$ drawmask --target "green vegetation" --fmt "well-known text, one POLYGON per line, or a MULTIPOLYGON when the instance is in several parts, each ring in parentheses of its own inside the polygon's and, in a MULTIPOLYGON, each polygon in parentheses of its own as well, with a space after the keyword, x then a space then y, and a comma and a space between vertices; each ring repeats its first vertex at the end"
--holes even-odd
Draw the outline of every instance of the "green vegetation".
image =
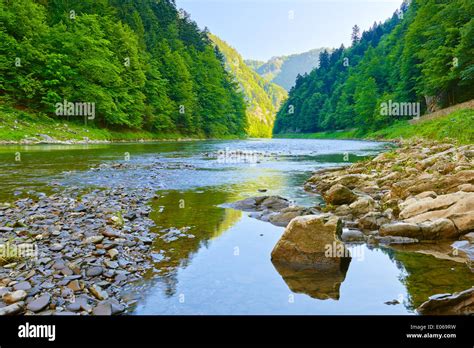
POLYGON ((85 126, 79 122, 67 122, 62 119, 52 118, 45 114, 26 109, 24 110, 18 110, 9 105, 0 103, 0 139, 3 141, 11 141, 18 142, 22 140, 34 139, 41 140, 40 133, 52 137, 57 140, 65 141, 70 140, 82 141, 86 138, 93 140, 106 140, 110 141, 125 140, 135 140, 142 139, 147 140, 176 139, 183 138, 182 134, 172 133, 161 133, 130 129, 113 130, 104 128, 100 128, 94 125, 85 126))
POLYGON ((293 133, 276 135, 277 138, 294 138, 317 139, 365 139, 388 140, 405 139, 417 137, 421 137, 432 140, 442 141, 448 139, 453 140, 460 144, 470 144, 474 143, 474 109, 465 109, 456 111, 448 115, 434 119, 419 122, 415 124, 411 124, 407 121, 398 121, 387 127, 377 131, 369 132, 359 129, 355 129, 343 131, 308 133, 293 133))
MULTIPOLYGON (((455 134, 456 125, 433 124, 433 128, 437 126, 444 127, 446 133, 433 134, 428 128, 431 123, 412 128, 398 118, 381 112, 383 103, 413 103, 420 106, 420 113, 474 99, 474 2, 467 0, 413 0, 410 5, 404 1, 400 10, 384 23, 375 23, 371 29, 360 35, 356 25, 352 34, 353 43, 350 48, 341 47, 333 52, 321 52, 320 57, 320 67, 307 75, 298 77, 295 88, 290 91, 289 96, 278 113, 274 130, 274 134, 328 132, 320 136, 361 137, 373 134, 391 136, 420 132, 432 138, 451 136, 466 142, 469 135, 455 134), (334 131, 354 128, 358 131, 334 133, 334 131)), ((405 120, 417 115, 412 113, 405 116, 405 120)), ((467 120, 461 122, 459 126, 466 125, 467 120)))
MULTIPOLYGON (((21 109, 36 110, 29 116, 38 118, 27 120, 36 123, 49 121, 41 115, 47 115, 58 123, 64 123, 67 117, 55 115, 58 102, 95 103, 95 118, 89 121, 93 127, 109 129, 105 131, 92 130, 97 137, 106 137, 114 133, 172 134, 181 136, 206 137, 246 136, 245 101, 232 77, 225 69, 222 56, 209 39, 206 31, 201 31, 186 13, 180 13, 172 0, 150 0, 134 1, 112 0, 82 0, 60 1, 34 0, 0 0, 0 92, 3 102, 21 109)), ((25 137, 19 128, 11 135, 8 126, 1 131, 8 137, 25 137)))
POLYGON ((302 53, 285 56, 274 57, 265 62, 254 60, 246 60, 245 63, 254 70, 266 80, 274 83, 289 91, 294 85, 298 75, 302 75, 309 72, 318 66, 320 53, 324 50, 328 50, 329 49, 319 48, 302 53))
POLYGON ((247 134, 252 137, 271 137, 276 113, 280 105, 287 95, 286 91, 282 87, 266 81, 246 65, 243 59, 237 51, 215 35, 209 34, 210 39, 215 43, 219 50, 224 55, 228 71, 235 77, 243 92, 247 105, 247 134))

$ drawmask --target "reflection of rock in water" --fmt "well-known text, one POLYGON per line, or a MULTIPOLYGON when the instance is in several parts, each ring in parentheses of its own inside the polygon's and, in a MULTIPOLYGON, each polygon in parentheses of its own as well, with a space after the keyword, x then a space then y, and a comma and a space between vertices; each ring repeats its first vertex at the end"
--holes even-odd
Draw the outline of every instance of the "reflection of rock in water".
POLYGON ((274 266, 291 290, 296 293, 303 293, 309 295, 310 297, 323 300, 330 299, 338 300, 340 296, 340 286, 344 280, 351 260, 351 258, 341 258, 339 265, 334 265, 333 267, 315 268, 297 268, 277 262, 273 262, 274 266))

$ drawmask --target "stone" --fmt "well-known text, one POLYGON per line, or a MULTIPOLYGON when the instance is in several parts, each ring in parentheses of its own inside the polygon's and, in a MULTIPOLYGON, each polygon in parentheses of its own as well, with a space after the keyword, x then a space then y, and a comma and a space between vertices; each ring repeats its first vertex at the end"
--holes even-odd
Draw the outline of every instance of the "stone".
POLYGON ((26 291, 31 289, 31 284, 27 281, 22 281, 24 282, 20 282, 14 285, 13 288, 15 290, 24 290, 26 291))
POLYGON ((365 241, 365 236, 361 231, 353 229, 350 229, 344 228, 342 233, 341 238, 343 242, 358 242, 365 241))
POLYGON ((401 204, 400 218, 405 219, 405 221, 418 223, 441 218, 446 218, 452 220, 461 235, 474 229, 474 214, 471 213, 474 211, 474 192, 466 192, 460 191, 455 193, 437 196, 435 199, 428 197, 420 200, 410 199, 401 204))
POLYGON ((119 267, 119 266, 118 262, 109 260, 106 260, 105 259, 104 264, 107 268, 110 268, 115 269, 119 267))
POLYGON ((421 227, 417 224, 413 223, 400 222, 391 223, 385 224, 381 226, 379 232, 380 236, 397 236, 413 238, 417 238, 422 235, 421 231, 421 227))
POLYGON ((428 221, 423 223, 401 222, 391 223, 381 226, 380 231, 380 236, 398 236, 411 238, 415 238, 421 240, 447 240, 456 238, 460 235, 452 221, 448 219, 437 219, 432 221, 428 221))
POLYGON ((98 299, 100 300, 104 300, 108 299, 109 296, 107 292, 104 290, 98 285, 94 284, 89 289, 92 294, 98 299))
POLYGON ((474 314, 474 287, 469 289, 451 294, 444 294, 432 296, 425 302, 416 309, 420 314, 427 315, 470 315, 474 314))
POLYGON ((285 208, 289 207, 290 203, 288 200, 279 196, 268 196, 270 197, 264 199, 261 203, 260 205, 262 209, 266 209, 274 211, 279 211, 285 208))
POLYGON ((380 226, 381 226, 390 222, 390 220, 384 213, 376 212, 369 212, 360 218, 357 222, 358 227, 363 230, 376 230, 380 228, 380 226))
POLYGON ((110 303, 100 303, 93 309, 92 314, 96 316, 108 316, 112 315, 112 308, 110 303))
POLYGON ((268 219, 268 221, 277 226, 286 227, 290 222, 294 218, 298 216, 304 215, 308 215, 312 212, 308 209, 303 207, 288 207, 281 210, 280 212, 271 214, 268 219))
POLYGON ((0 308, 0 316, 9 315, 13 315, 18 314, 22 312, 24 307, 24 302, 19 302, 3 307, 0 308))
POLYGON ((56 243, 52 245, 49 249, 52 251, 60 251, 64 249, 64 245, 59 243, 56 243))
POLYGON ((96 235, 98 236, 91 236, 86 238, 83 243, 86 244, 97 244, 101 242, 104 238, 104 236, 100 236, 96 235))
POLYGON ((350 204, 355 201, 357 197, 350 189, 345 186, 340 184, 336 184, 329 189, 325 194, 324 197, 327 203, 330 204, 335 205, 350 204))
POLYGON ((4 294, 3 293, 2 300, 7 304, 12 304, 17 302, 22 301, 27 297, 27 295, 26 291, 22 290, 18 290, 13 292, 8 292, 4 294))
POLYGON ((86 272, 86 276, 91 277, 93 277, 101 275, 103 271, 103 268, 100 266, 95 266, 88 268, 86 272))
POLYGON ((107 251, 107 255, 109 256, 111 260, 115 260, 119 253, 117 249, 113 248, 107 251))
POLYGON ((375 200, 368 196, 365 197, 361 197, 354 202, 349 205, 352 214, 357 215, 362 215, 372 211, 375 209, 376 205, 375 200))
POLYGON ((32 301, 27 305, 27 309, 33 312, 38 312, 42 310, 48 306, 52 297, 48 294, 45 294, 32 301))
POLYGON ((336 216, 329 214, 322 215, 309 215, 296 217, 290 222, 282 236, 275 246, 271 254, 271 258, 274 263, 278 263, 290 265, 294 267, 326 268, 339 267, 342 258, 338 255, 348 255, 347 251, 340 239, 342 232, 342 220, 336 216), (336 253, 341 250, 343 253, 336 253))

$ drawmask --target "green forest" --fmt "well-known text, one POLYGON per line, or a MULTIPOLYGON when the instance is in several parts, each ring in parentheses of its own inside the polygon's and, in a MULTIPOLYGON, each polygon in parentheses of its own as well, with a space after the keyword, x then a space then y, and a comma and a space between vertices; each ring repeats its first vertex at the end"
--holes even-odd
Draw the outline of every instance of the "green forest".
POLYGON ((244 97, 233 77, 226 71, 223 56, 209 39, 207 30, 200 30, 184 11, 178 11, 173 0, 73 0, 69 1, 47 0, 0 0, 0 103, 22 110, 27 108, 65 122, 64 117, 55 115, 57 103, 70 102, 95 103, 95 118, 89 122, 96 126, 116 130, 138 129, 161 134, 180 134, 193 137, 209 137, 246 136, 247 123, 244 97))
POLYGON ((400 10, 384 23, 374 23, 371 29, 360 34, 359 26, 354 26, 350 48, 342 46, 331 53, 325 51, 320 54, 320 67, 307 74, 298 76, 295 87, 290 91, 288 99, 279 110, 275 124, 274 133, 304 133, 350 129, 356 128, 365 133, 382 129, 401 119, 413 117, 409 115, 395 117, 380 111, 385 103, 417 103, 421 114, 469 100, 474 98, 474 2, 470 0, 414 0, 403 4, 400 10))
POLYGON ((276 113, 278 111, 281 104, 287 96, 287 92, 281 86, 267 81, 256 72, 246 65, 243 59, 237 51, 215 35, 210 34, 209 36, 216 45, 225 58, 227 70, 234 76, 235 76, 244 95, 247 106, 247 133, 249 137, 263 138, 267 138, 271 137, 276 113))

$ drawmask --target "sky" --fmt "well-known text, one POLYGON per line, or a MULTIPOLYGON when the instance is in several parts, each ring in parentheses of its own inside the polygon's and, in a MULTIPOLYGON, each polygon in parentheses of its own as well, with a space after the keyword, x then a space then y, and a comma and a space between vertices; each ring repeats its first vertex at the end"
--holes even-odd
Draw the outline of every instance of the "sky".
POLYGON ((400 7, 402 0, 176 0, 177 7, 186 10, 202 29, 207 26, 210 31, 238 50, 245 59, 256 59, 265 61, 274 56, 286 55, 305 52, 312 49, 323 47, 337 48, 342 44, 349 47, 352 28, 356 23, 362 30, 369 29, 375 21, 383 21, 392 16, 396 9, 400 7))

